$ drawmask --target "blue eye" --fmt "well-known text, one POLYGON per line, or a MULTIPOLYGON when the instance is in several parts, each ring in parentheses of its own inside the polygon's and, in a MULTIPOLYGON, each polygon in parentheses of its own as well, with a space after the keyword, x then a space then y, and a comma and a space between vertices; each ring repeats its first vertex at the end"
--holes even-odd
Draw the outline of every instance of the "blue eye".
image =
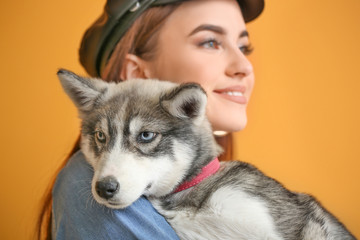
POLYGON ((221 42, 220 42, 215 39, 209 39, 207 40, 206 40, 200 43, 199 45, 205 48, 210 49, 219 49, 221 45, 221 42))
POLYGON ((246 45, 244 46, 240 46, 239 48, 241 52, 245 55, 249 55, 253 52, 254 48, 250 45, 246 45))
POLYGON ((156 138, 157 134, 158 133, 150 132, 143 132, 139 134, 138 138, 138 142, 145 143, 149 143, 151 142, 156 138))

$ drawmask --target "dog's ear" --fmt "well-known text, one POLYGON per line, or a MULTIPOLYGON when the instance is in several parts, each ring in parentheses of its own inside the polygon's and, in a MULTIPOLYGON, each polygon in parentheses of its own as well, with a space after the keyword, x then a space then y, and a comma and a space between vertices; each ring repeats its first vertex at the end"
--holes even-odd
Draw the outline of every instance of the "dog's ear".
POLYGON ((60 69, 57 74, 60 81, 64 90, 74 103, 80 112, 84 112, 91 111, 93 107, 96 100, 98 100, 99 95, 106 90, 108 83, 98 79, 90 78, 84 78, 77 75, 72 72, 62 69, 60 69))
POLYGON ((169 93, 165 95, 160 98, 160 103, 163 108, 170 114, 178 118, 183 119, 191 119, 198 120, 199 124, 204 117, 206 111, 207 97, 205 92, 200 85, 193 83, 187 83, 179 86, 169 93))

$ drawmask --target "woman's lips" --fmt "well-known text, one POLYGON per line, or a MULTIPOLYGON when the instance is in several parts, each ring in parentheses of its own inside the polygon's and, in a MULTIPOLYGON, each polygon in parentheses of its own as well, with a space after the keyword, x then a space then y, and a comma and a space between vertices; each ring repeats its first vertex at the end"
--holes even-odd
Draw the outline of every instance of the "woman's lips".
POLYGON ((240 104, 246 104, 247 102, 247 100, 244 94, 246 90, 247 89, 243 86, 235 86, 233 87, 232 87, 221 89, 214 90, 214 92, 218 94, 222 97, 226 99, 234 102, 240 104))

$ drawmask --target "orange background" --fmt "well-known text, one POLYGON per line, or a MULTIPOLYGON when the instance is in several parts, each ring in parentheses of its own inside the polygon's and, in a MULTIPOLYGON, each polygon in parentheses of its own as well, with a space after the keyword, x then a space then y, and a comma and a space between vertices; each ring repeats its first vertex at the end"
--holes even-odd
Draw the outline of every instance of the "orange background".
MULTIPOLYGON (((256 73, 256 85, 249 109, 249 123, 247 128, 236 136, 236 157, 254 164, 266 173, 280 181, 290 189, 313 194, 356 235, 360 238, 360 192, 359 188, 360 178, 360 73, 360 0, 337 1, 333 0, 268 0, 262 17, 248 25, 255 51, 251 58, 254 64, 256 73)), ((30 239, 38 208, 38 202, 49 180, 70 149, 78 133, 79 123, 75 109, 63 92, 56 77, 57 68, 66 68, 81 74, 86 74, 78 62, 78 49, 82 33, 102 11, 105 0, 64 0, 60 1, 30 0, 0 1, 0 23, 1 29, 0 46, 1 90, 0 99, 1 119, 1 157, 0 180, 1 187, 0 210, 0 239, 30 239)))

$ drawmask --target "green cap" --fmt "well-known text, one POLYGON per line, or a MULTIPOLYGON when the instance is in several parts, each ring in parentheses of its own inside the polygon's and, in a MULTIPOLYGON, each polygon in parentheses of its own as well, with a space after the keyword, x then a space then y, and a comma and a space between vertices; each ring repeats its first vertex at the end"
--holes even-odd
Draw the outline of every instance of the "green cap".
MULTIPOLYGON (((131 25, 144 11, 150 7, 191 0, 107 0, 103 14, 88 28, 83 37, 79 52, 81 64, 90 75, 94 77, 99 77, 114 49, 116 45, 131 25)), ((249 22, 259 16, 264 7, 264 0, 237 0, 240 6, 245 22, 249 22)))

